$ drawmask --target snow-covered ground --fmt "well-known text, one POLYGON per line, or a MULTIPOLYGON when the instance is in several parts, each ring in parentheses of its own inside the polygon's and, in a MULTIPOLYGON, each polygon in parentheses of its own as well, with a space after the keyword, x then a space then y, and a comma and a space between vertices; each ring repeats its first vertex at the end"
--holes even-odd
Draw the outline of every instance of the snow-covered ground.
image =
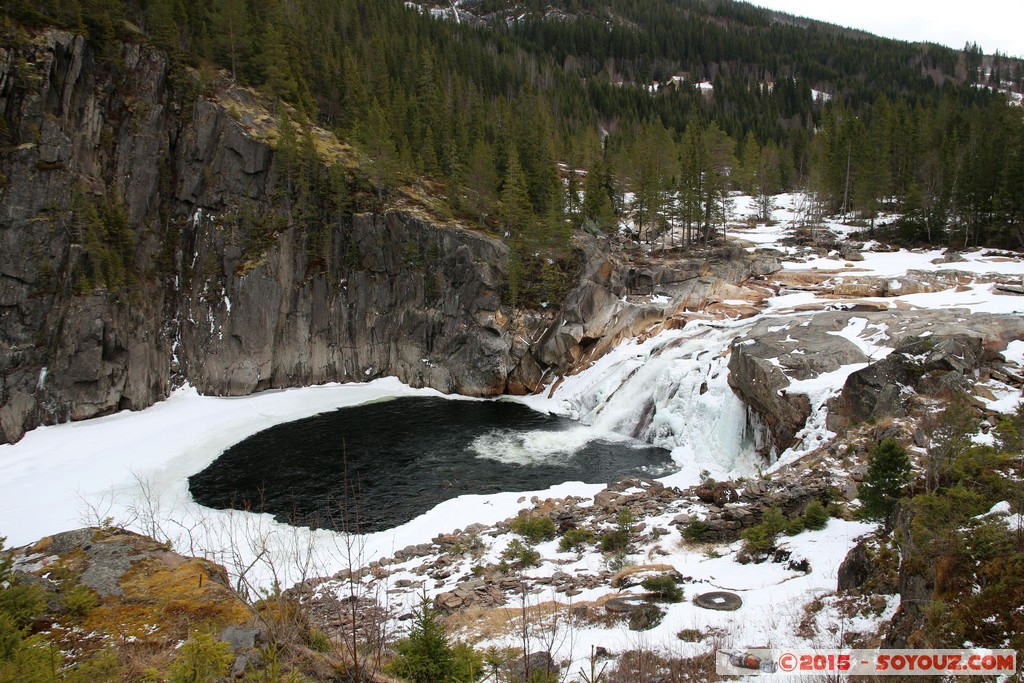
MULTIPOLYGON (((203 469, 228 447, 269 426, 338 408, 392 396, 439 394, 410 388, 392 379, 365 384, 325 386, 265 393, 243 398, 211 398, 186 387, 147 410, 34 430, 17 444, 0 446, 0 532, 9 546, 26 544, 50 534, 88 524, 115 523, 171 539, 182 553, 204 553, 235 568, 262 557, 245 578, 260 586, 276 580, 285 585, 311 575, 328 576, 356 562, 363 564, 475 522, 489 527, 531 505, 531 498, 591 497, 604 487, 570 482, 543 491, 460 497, 446 502, 402 527, 357 538, 286 526, 263 514, 202 509, 188 497, 187 477, 203 469)), ((748 330, 755 320, 698 322, 643 340, 628 340, 580 374, 565 379, 555 392, 523 399, 531 408, 575 417, 595 433, 628 431, 647 399, 657 406, 656 418, 643 437, 671 450, 680 470, 664 479, 665 485, 686 487, 708 474, 720 479, 757 476, 760 472, 747 428, 746 409, 727 385, 727 351, 732 340, 748 330)), ((822 531, 806 532, 785 541, 794 557, 808 559, 814 571, 797 573, 780 564, 745 566, 734 562, 738 543, 698 552, 684 544, 675 530, 659 543, 665 553, 655 559, 694 579, 686 587, 688 597, 704 590, 728 589, 743 595, 744 607, 738 612, 712 612, 688 602, 672 605, 660 626, 637 635, 624 626, 576 628, 555 656, 573 660, 574 673, 595 644, 620 652, 636 645, 688 656, 708 650, 708 641, 684 642, 675 635, 683 630, 722 633, 718 646, 816 645, 796 633, 807 603, 834 590, 837 568, 856 537, 870 530, 865 524, 834 520, 822 531)), ((963 253, 963 261, 943 264, 941 251, 863 251, 863 260, 851 263, 835 252, 821 257, 778 243, 793 230, 805 200, 795 194, 776 197, 772 224, 730 231, 730 237, 758 247, 777 247, 786 254, 785 273, 827 273, 832 280, 854 277, 900 278, 912 270, 951 270, 982 275, 1024 276, 1023 259, 978 251, 963 253)), ((961 307, 980 312, 1023 313, 1024 297, 999 292, 989 280, 938 292, 872 299, 892 306, 961 307)), ((780 456, 778 466, 830 439, 820 407, 858 366, 847 367, 789 387, 810 397, 814 410, 797 448, 780 456)), ((767 301, 762 315, 801 314, 797 308, 822 301, 819 291, 788 291, 767 301)), ((595 551, 574 560, 551 542, 538 547, 544 558, 560 561, 559 572, 593 570, 605 560, 595 551)), ((877 331, 855 322, 839 333, 876 358, 890 351, 877 343, 877 331)), ((991 406, 1007 412, 1016 408, 1021 396, 1004 391, 991 406)), ((1015 341, 1004 354, 1009 361, 1024 365, 1024 341, 1015 341)), ((510 539, 498 536, 481 561, 497 558, 510 539)), ((736 216, 755 214, 752 198, 737 197, 736 216)), ((412 590, 397 599, 411 605, 421 593, 412 590)), ((577 596, 578 601, 596 599, 607 587, 577 596)), ((844 224, 828 224, 840 236, 851 232, 844 224)), ((821 618, 844 619, 825 605, 821 618)), ((649 526, 668 525, 669 518, 646 520, 649 526)), ((426 585, 428 596, 451 586, 426 585)), ((871 623, 850 623, 843 628, 869 628, 871 623)), ((535 572, 552 572, 556 566, 548 562, 535 572)))

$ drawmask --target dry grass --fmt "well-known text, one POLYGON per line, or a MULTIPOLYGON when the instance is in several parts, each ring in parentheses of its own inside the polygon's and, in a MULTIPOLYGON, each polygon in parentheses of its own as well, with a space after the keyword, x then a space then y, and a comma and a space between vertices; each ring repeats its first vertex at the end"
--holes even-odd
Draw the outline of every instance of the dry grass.
MULTIPOLYGON (((251 137, 275 147, 278 139, 281 116, 287 116, 300 139, 308 133, 320 162, 327 166, 339 165, 350 174, 357 173, 363 162, 358 151, 346 141, 339 139, 333 132, 309 123, 294 107, 278 102, 276 108, 256 91, 245 87, 233 86, 218 93, 215 99, 242 128, 251 137)), ((390 206, 440 226, 456 226, 473 229, 456 220, 444 198, 447 192, 445 184, 439 181, 421 178, 396 188, 395 195, 389 201, 390 206)))
POLYGON ((34 544, 31 549, 31 554, 43 554, 48 551, 52 544, 52 537, 47 536, 34 544))
POLYGON ((294 108, 286 104, 278 103, 279 111, 275 112, 262 95, 249 88, 238 86, 234 86, 218 93, 216 100, 245 131, 248 135, 258 140, 263 140, 272 146, 276 144, 281 116, 287 116, 300 137, 309 132, 318 157, 325 165, 341 164, 346 169, 353 170, 358 167, 358 159, 354 149, 331 132, 317 126, 309 124, 294 108))
MULTIPOLYGON (((450 631, 461 633, 471 642, 498 638, 515 633, 522 628, 524 613, 523 607, 498 607, 488 608, 475 606, 457 612, 447 617, 445 621, 450 631)), ((525 609, 525 619, 532 625, 549 624, 557 620, 567 620, 572 612, 600 607, 601 601, 592 602, 580 602, 570 605, 554 601, 548 601, 533 605, 527 605, 525 609)))
POLYGON ((666 564, 649 564, 645 565, 639 565, 625 568, 612 577, 610 583, 612 587, 617 587, 621 586, 625 579, 640 574, 655 574, 676 571, 674 566, 666 564))
POLYGON ((659 680, 668 683, 704 683, 721 680, 716 671, 715 655, 713 651, 690 658, 673 658, 665 657, 652 650, 639 649, 623 653, 618 660, 614 669, 608 672, 605 679, 609 683, 635 683, 639 681, 659 680))

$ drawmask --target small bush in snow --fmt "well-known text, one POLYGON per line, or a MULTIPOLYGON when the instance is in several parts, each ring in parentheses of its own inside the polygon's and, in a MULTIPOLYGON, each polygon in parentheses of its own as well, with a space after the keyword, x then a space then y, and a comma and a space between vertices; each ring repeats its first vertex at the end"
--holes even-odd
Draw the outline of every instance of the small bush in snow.
POLYGON ((657 601, 673 603, 682 602, 684 595, 683 590, 679 587, 671 576, 663 575, 645 578, 640 585, 653 596, 657 601))
POLYGON ((830 517, 829 511, 819 500, 815 499, 810 502, 807 507, 804 514, 804 526, 810 530, 819 530, 825 528, 830 517))
POLYGON ((518 568, 524 568, 538 565, 541 557, 539 552, 527 546, 518 539, 514 539, 508 546, 502 554, 502 558, 518 568))
POLYGON ((569 551, 581 552, 586 545, 594 542, 595 536, 591 530, 587 529, 569 529, 561 538, 559 544, 559 548, 561 552, 571 552, 569 551))
POLYGON ((517 534, 524 537, 531 545, 535 545, 543 541, 552 539, 556 536, 557 530, 554 522, 550 517, 544 516, 526 516, 522 517, 518 517, 512 522, 511 527, 512 531, 517 534))
POLYGON ((685 540, 692 542, 699 542, 703 541, 706 534, 710 528, 708 524, 701 520, 692 520, 682 529, 682 535, 685 540))

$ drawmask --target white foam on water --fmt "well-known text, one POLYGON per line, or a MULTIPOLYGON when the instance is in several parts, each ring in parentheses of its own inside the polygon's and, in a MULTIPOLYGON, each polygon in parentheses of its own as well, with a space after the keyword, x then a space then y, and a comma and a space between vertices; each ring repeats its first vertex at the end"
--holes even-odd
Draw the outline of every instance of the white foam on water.
POLYGON ((500 462, 505 464, 524 465, 557 464, 575 455, 595 440, 625 442, 632 441, 618 434, 602 433, 592 428, 584 426, 560 430, 539 430, 520 432, 514 430, 496 429, 474 439, 470 446, 479 458, 500 462))

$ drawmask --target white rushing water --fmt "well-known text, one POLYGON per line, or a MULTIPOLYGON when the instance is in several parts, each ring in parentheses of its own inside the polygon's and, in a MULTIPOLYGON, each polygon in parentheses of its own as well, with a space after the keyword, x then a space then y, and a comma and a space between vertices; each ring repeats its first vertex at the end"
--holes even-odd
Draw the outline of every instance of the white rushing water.
POLYGON ((613 433, 633 437, 672 451, 674 460, 683 470, 669 478, 674 485, 694 483, 704 469, 716 477, 747 475, 756 473, 755 435, 748 426, 747 408, 728 385, 729 348, 733 340, 751 326, 751 322, 707 324, 692 323, 682 330, 664 332, 642 343, 627 342, 578 375, 566 379, 550 398, 531 397, 525 401, 535 407, 569 416, 592 428, 599 434, 613 433))
POLYGON ((497 429, 475 439, 471 446, 478 457, 508 464, 529 465, 543 464, 575 455, 596 439, 600 439, 628 442, 632 440, 616 434, 603 434, 592 428, 583 426, 559 431, 547 430, 521 431, 497 429))

